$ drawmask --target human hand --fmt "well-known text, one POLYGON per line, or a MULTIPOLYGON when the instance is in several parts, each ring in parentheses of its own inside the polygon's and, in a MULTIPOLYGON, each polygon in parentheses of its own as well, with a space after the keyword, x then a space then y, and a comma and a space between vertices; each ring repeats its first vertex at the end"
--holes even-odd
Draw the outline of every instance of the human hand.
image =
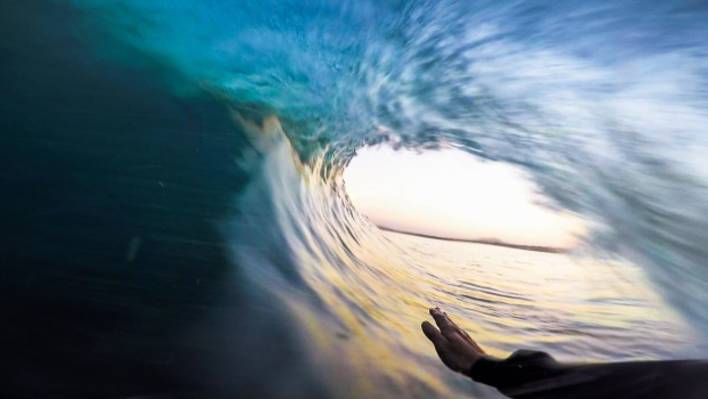
POLYGON ((424 321, 421 326, 424 333, 429 340, 433 343, 440 358, 447 367, 456 372, 465 373, 469 372, 472 366, 480 359, 485 356, 485 352, 481 348, 465 331, 460 328, 450 319, 446 313, 437 308, 431 308, 429 311, 440 330, 427 321, 424 321))

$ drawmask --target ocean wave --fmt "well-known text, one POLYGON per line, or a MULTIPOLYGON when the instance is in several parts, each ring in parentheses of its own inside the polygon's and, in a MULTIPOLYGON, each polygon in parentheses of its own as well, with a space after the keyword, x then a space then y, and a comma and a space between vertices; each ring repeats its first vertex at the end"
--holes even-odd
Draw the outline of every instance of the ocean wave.
MULTIPOLYGON (((331 366, 330 379, 360 373, 379 380, 358 387, 361 394, 380 383, 391 387, 390 395, 462 392, 467 387, 455 379, 443 387, 421 342, 416 341, 419 311, 431 303, 442 304, 466 316, 484 315, 475 330, 500 354, 526 341, 572 358, 591 351, 603 359, 616 359, 623 350, 631 357, 672 357, 689 341, 704 342, 682 329, 707 332, 708 275, 706 238, 708 206, 708 56, 707 7, 692 2, 666 3, 567 2, 543 6, 526 2, 364 1, 335 3, 323 1, 204 2, 200 1, 126 1, 118 5, 92 0, 75 0, 90 28, 107 32, 114 40, 171 71, 173 92, 186 97, 196 91, 210 93, 229 108, 233 121, 249 139, 236 153, 236 166, 252 176, 234 200, 240 212, 223 227, 234 257, 255 285, 283 300, 296 319, 315 363, 331 366), (482 282, 455 281, 453 263, 461 260, 498 265, 508 279, 519 266, 508 253, 482 248, 478 260, 462 255, 434 263, 412 249, 426 246, 383 234, 359 215, 348 200, 342 174, 358 148, 383 143, 399 148, 427 149, 452 148, 524 168, 557 207, 573 211, 592 221, 595 229, 587 239, 585 251, 592 259, 570 270, 561 286, 575 288, 583 267, 602 270, 598 285, 643 286, 645 274, 661 296, 640 289, 625 303, 609 293, 593 292, 580 300, 563 289, 540 294, 531 288, 540 281, 511 282, 486 275, 480 265, 468 265, 482 282), (666 299, 673 309, 644 320, 630 316, 640 308, 643 315, 666 299), (668 343, 665 351, 653 349, 637 332, 646 333, 647 323, 659 339, 668 343), (374 375, 365 371, 373 363, 389 371, 374 375)), ((123 62, 135 62, 97 42, 96 52, 123 62)), ((534 253, 530 264, 563 262, 534 253)))

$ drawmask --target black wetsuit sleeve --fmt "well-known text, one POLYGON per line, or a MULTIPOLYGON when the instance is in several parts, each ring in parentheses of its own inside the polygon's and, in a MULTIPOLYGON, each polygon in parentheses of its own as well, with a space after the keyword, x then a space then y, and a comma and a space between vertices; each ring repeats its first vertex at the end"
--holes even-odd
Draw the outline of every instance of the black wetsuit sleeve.
POLYGON ((485 358, 478 361, 467 374, 475 381, 496 387, 500 392, 512 398, 648 398, 708 399, 708 361, 681 360, 677 361, 652 361, 577 365, 560 363, 544 352, 521 350, 515 352, 508 358, 504 360, 485 358))

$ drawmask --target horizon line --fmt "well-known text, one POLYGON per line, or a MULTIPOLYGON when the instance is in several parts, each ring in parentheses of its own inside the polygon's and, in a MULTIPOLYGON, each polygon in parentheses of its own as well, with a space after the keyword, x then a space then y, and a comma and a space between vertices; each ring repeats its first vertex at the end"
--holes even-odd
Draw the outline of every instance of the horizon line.
POLYGON ((487 245, 498 246, 527 251, 551 253, 567 253, 569 249, 565 248, 537 245, 533 245, 515 244, 496 239, 470 239, 447 237, 397 229, 382 225, 374 224, 375 226, 384 231, 438 240, 468 243, 487 245))

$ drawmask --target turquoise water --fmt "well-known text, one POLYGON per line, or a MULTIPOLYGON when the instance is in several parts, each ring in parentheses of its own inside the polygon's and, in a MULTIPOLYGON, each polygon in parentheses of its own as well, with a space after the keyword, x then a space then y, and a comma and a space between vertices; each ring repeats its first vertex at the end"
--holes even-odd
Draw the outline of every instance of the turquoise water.
POLYGON ((502 355, 518 347, 545 349, 567 360, 657 359, 707 356, 708 282, 706 267, 708 109, 706 24, 708 9, 699 2, 592 2, 260 1, 29 1, 0 6, 0 48, 3 52, 0 151, 3 194, 2 309, 8 321, 1 340, 11 382, 4 389, 11 397, 66 396, 118 396, 184 393, 198 397, 432 397, 497 395, 444 370, 418 330, 428 305, 445 306, 494 354, 502 355), (415 149, 454 148, 523 168, 556 206, 576 213, 592 223, 592 233, 575 253, 559 255, 427 240, 381 232, 360 216, 348 200, 341 173, 359 147, 380 143, 415 149))

